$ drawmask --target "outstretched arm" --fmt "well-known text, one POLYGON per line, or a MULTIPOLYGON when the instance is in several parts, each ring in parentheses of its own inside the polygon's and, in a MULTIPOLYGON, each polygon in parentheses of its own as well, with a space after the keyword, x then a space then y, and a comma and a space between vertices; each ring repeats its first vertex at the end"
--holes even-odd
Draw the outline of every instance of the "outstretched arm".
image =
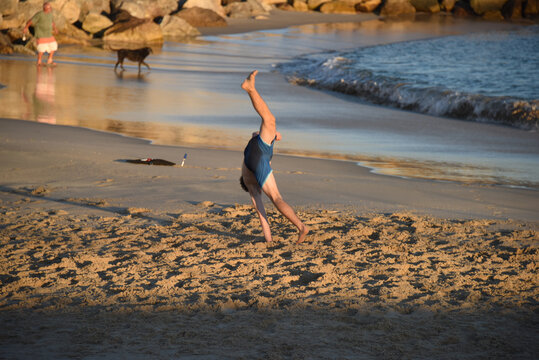
POLYGON ((276 127, 275 118, 269 109, 267 105, 258 92, 255 87, 255 79, 258 72, 256 69, 255 71, 251 72, 241 85, 242 89, 246 91, 250 98, 254 108, 260 116, 262 120, 260 131, 260 135, 262 139, 268 144, 272 142, 275 138, 276 134, 276 127))
POLYGON ((23 30, 23 34, 26 34, 27 33, 29 28, 32 24, 32 20, 30 20, 32 19, 28 20, 23 30))

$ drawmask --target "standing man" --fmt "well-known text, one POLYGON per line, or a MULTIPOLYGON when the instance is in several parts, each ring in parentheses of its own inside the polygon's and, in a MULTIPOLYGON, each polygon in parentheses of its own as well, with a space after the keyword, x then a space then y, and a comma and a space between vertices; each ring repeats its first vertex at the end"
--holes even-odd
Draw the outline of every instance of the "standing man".
POLYGON ((276 131, 276 123, 275 118, 258 92, 255 87, 255 78, 258 72, 255 70, 248 76, 242 84, 242 89, 246 91, 249 96, 254 108, 261 118, 260 130, 254 133, 251 139, 244 150, 244 160, 242 166, 242 177, 239 179, 243 189, 249 193, 260 220, 264 236, 267 242, 271 242, 272 238, 271 231, 262 200, 262 191, 267 195, 279 211, 293 224, 298 228, 298 238, 296 243, 302 243, 308 234, 309 230, 296 215, 294 211, 282 198, 279 192, 273 173, 270 162, 273 155, 273 146, 275 141, 281 140, 281 134, 276 131))
POLYGON ((23 31, 24 35, 28 32, 28 28, 33 25, 37 42, 37 46, 38 56, 37 65, 41 67, 43 53, 47 52, 49 53, 47 65, 55 66, 56 65, 53 61, 53 56, 58 46, 53 34, 53 30, 56 35, 57 31, 53 18, 52 9, 50 2, 45 2, 43 5, 43 10, 35 14, 27 23, 23 31))

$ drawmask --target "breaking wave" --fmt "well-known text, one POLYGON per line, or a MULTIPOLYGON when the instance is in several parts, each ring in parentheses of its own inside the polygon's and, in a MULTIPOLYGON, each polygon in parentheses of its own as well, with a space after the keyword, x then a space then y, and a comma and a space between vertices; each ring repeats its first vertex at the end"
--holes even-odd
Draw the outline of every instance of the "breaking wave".
POLYGON ((278 64, 277 69, 285 75, 290 82, 357 96, 370 102, 433 115, 484 122, 503 124, 524 129, 537 129, 539 120, 539 31, 539 26, 531 26, 521 30, 459 36, 407 42, 363 48, 342 52, 330 52, 306 55, 296 58, 290 62, 278 64))

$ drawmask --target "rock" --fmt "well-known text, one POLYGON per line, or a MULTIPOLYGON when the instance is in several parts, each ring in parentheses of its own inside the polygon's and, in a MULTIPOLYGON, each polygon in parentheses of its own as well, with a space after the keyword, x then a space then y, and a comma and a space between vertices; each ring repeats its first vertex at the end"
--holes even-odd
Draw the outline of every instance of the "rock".
POLYGON ((18 2, 18 0, 0 0, 0 15, 10 15, 14 14, 17 10, 18 2))
POLYGON ((214 27, 227 26, 227 22, 223 17, 211 10, 197 7, 183 9, 175 15, 182 18, 188 22, 192 26, 197 27, 214 27))
POLYGON ((10 28, 6 33, 6 34, 12 42, 14 42, 22 38, 23 36, 23 29, 21 28, 10 28))
POLYGON ((221 0, 187 0, 183 5, 182 9, 198 8, 207 9, 212 11, 216 13, 222 17, 226 16, 224 9, 221 4, 221 0))
POLYGON ((455 6, 456 0, 442 0, 440 4, 441 11, 442 10, 447 12, 451 12, 455 6))
POLYGON ((59 12, 56 10, 52 10, 53 18, 54 22, 59 33, 61 33, 65 31, 71 24, 64 16, 61 12, 59 12))
POLYGON ((60 44, 74 44, 86 46, 90 46, 91 36, 86 33, 82 30, 78 28, 71 24, 67 24, 65 28, 59 34, 55 35, 56 41, 60 44))
POLYGON ((268 5, 265 5, 256 0, 248 0, 244 2, 235 2, 228 5, 224 7, 225 14, 229 17, 234 18, 246 18, 262 16, 269 16, 269 10, 265 7, 268 5))
POLYGON ((76 0, 56 0, 51 2, 52 8, 61 14, 69 24, 72 24, 79 20, 80 15, 81 11, 81 2, 76 0))
POLYGON ((157 2, 158 6, 163 12, 163 14, 169 14, 177 10, 178 10, 179 5, 179 1, 177 0, 158 0, 157 2))
POLYGON ((144 20, 144 21, 134 26, 125 27, 125 24, 121 23, 114 25, 106 31, 103 38, 105 42, 113 42, 136 43, 144 44, 151 43, 163 42, 163 33, 160 26, 155 23, 151 20, 144 20), (121 27, 115 27, 118 25, 124 25, 121 27))
POLYGON ((305 12, 309 11, 309 7, 308 7, 307 3, 302 0, 294 0, 293 3, 293 7, 296 11, 305 12))
POLYGON ((2 21, 0 21, 0 30, 3 30, 11 28, 24 27, 23 23, 19 16, 17 15, 7 15, 9 16, 2 17, 2 21))
POLYGON ((380 15, 390 17, 403 15, 410 14, 415 14, 416 11, 414 6, 407 0, 387 0, 383 6, 380 15))
POLYGON ((90 12, 85 18, 84 22, 82 24, 82 28, 86 31, 92 34, 96 33, 113 25, 112 21, 111 21, 106 17, 98 13, 94 12, 90 12))
POLYGON ((13 46, 8 36, 2 33, 0 33, 0 54, 5 55, 12 54, 13 52, 13 46))
POLYGON ((476 14, 482 15, 488 12, 496 11, 500 11, 507 0, 470 0, 470 5, 476 14))
POLYGON ((312 10, 316 10, 322 5, 332 0, 308 0, 307 3, 309 9, 312 10))
POLYGON ((361 2, 356 4, 355 7, 356 11, 365 12, 371 12, 375 10, 381 4, 382 0, 364 0, 361 2))
POLYGON ((516 20, 521 18, 522 16, 522 0, 508 0, 504 5, 501 12, 503 17, 506 19, 512 19, 516 20))
POLYGON ((226 15, 231 18, 250 18, 251 16, 251 9, 250 5, 246 2, 236 2, 226 5, 224 8, 226 15))
POLYGON ((472 9, 468 3, 461 0, 457 0, 452 11, 453 15, 459 17, 464 17, 473 16, 476 14, 474 14, 472 9))
POLYGON ((353 3, 339 0, 335 0, 337 1, 333 1, 325 3, 321 6, 319 11, 322 13, 349 14, 355 14, 356 12, 355 7, 353 3))
POLYGON ((272 6, 265 4, 262 2, 258 0, 247 0, 247 2, 251 7, 253 16, 257 17, 260 16, 267 16, 272 9, 272 6))
POLYGON ((16 9, 15 13, 3 17, 3 20, 0 29, 1 30, 12 28, 24 27, 26 23, 34 14, 42 9, 42 1, 38 2, 34 1, 19 2, 16 9))
MULTIPOLYGON (((221 3, 222 6, 225 7, 230 4, 238 2, 242 2, 242 0, 222 0, 221 3)), ((225 10, 226 12, 226 9, 225 10)))
POLYGON ((524 9, 524 16, 527 17, 534 17, 538 15, 539 13, 539 0, 528 0, 524 9))
POLYGON ((160 25, 164 36, 177 37, 194 37, 200 35, 200 32, 195 28, 191 26, 188 22, 181 18, 177 16, 166 15, 163 19, 160 25))
POLYGON ((31 56, 35 55, 35 52, 32 50, 22 45, 20 45, 16 44, 18 45, 13 45, 13 52, 25 55, 29 55, 31 56))
POLYGON ((417 11, 424 12, 436 13, 440 11, 440 7, 438 1, 439 0, 410 0, 411 3, 417 11))
POLYGON ((285 4, 288 2, 285 0, 261 0, 262 3, 269 6, 281 4, 285 4))
POLYGON ((86 16, 91 12, 100 14, 104 12, 108 14, 111 12, 110 0, 82 0, 80 13, 79 20, 82 24, 84 21, 86 16))
POLYGON ((275 6, 280 10, 285 11, 296 11, 293 6, 287 3, 280 3, 275 6))
POLYGON ((143 19, 146 18, 152 19, 156 17, 167 15, 178 9, 178 0, 112 0, 111 3, 115 10, 121 9, 127 11, 132 16, 143 19))
POLYGON ((488 11, 481 17, 485 20, 492 21, 503 21, 504 19, 503 15, 502 15, 501 11, 488 11))
POLYGON ((142 19, 149 17, 151 17, 149 13, 151 10, 147 13, 146 9, 136 2, 134 1, 122 1, 119 5, 118 3, 118 8, 127 12, 132 16, 135 17, 142 19))

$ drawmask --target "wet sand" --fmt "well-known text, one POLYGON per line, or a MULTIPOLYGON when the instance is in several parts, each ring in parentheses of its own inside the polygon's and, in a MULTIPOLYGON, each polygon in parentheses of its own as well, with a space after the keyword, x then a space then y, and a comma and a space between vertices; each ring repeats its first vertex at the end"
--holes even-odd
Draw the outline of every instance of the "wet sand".
MULTIPOLYGON (((294 245, 295 231, 268 203, 275 243, 265 244, 256 217, 238 183, 241 160, 240 144, 252 129, 243 129, 227 150, 197 147, 201 127, 181 128, 158 124, 175 147, 110 133, 149 134, 153 126, 134 122, 131 133, 120 119, 104 119, 111 110, 105 102, 99 108, 89 92, 66 91, 55 93, 56 105, 71 97, 74 107, 62 106, 55 118, 70 121, 61 126, 0 118, 0 323, 0 358, 18 359, 53 358, 214 359, 392 359, 509 358, 532 359, 539 351, 537 330, 538 290, 537 264, 539 196, 537 190, 377 175, 353 162, 275 155, 273 165, 281 192, 313 231, 304 245, 294 245), (129 164, 124 160, 151 157, 180 162, 186 152, 188 156, 184 166, 165 167, 129 164), (87 124, 79 111, 93 105, 98 131, 78 127, 87 124)), ((104 80, 111 69, 98 65, 92 71, 73 60, 54 68, 57 78, 75 82, 86 76, 104 80), (76 77, 76 67, 85 69, 76 77)), ((308 100, 332 102, 330 98, 307 89, 292 90, 273 74, 263 75, 269 94, 284 92, 272 99, 277 108, 285 106, 279 100, 297 91, 308 100)), ((212 90, 233 108, 248 106, 229 94, 231 86, 245 64, 229 61, 232 70, 213 73, 223 83, 212 90)), ((533 155, 533 134, 511 143, 507 153, 527 148, 533 155)), ((200 82, 199 93, 210 90, 212 80, 195 71, 188 85, 200 82)), ((481 129, 509 140, 512 130, 487 126, 481 129)), ((409 113, 392 111, 393 117, 418 125, 409 113)), ((207 110, 196 102, 188 110, 205 118, 207 110)), ((365 106, 375 119, 390 112, 365 106)), ((149 81, 160 75, 158 70, 143 78, 149 81)), ((124 93, 108 92, 120 102, 124 93)), ((139 77, 124 77, 138 85, 139 77)), ((155 101, 165 92, 156 92, 152 97, 155 101)), ((8 109, 21 111, 18 105, 8 109)))

